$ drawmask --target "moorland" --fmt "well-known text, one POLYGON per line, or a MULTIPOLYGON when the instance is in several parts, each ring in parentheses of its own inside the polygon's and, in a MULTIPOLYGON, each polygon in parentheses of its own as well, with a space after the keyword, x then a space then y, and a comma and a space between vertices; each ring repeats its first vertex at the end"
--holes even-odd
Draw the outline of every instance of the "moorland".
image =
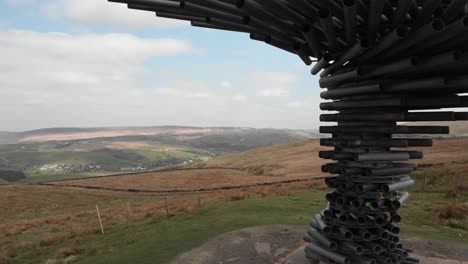
MULTIPOLYGON (((278 144, 225 155, 179 168, 163 171, 94 178, 52 181, 40 184, 17 184, 0 186, 0 263, 155 263, 167 263, 176 256, 201 244, 214 236, 244 227, 273 225, 306 225, 314 213, 319 211, 325 206, 324 195, 329 191, 323 183, 320 167, 323 162, 317 158, 317 151, 321 149, 317 140, 306 140, 285 144, 278 144), (98 206, 104 231, 100 228, 96 207, 98 206)), ((406 235, 443 241, 447 243, 468 243, 468 162, 468 139, 435 139, 434 148, 425 148, 426 158, 419 161, 421 169, 412 175, 418 183, 411 190, 411 200, 402 210, 403 222, 400 226, 406 235)))

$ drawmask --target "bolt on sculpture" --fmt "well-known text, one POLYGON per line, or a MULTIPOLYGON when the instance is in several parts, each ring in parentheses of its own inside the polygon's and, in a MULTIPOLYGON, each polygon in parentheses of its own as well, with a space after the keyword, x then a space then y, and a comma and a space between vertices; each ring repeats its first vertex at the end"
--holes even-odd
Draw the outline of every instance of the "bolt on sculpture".
POLYGON ((468 113, 443 111, 417 111, 433 109, 468 107, 468 97, 457 95, 468 92, 468 52, 464 50, 468 42, 468 0, 185 0, 109 0, 128 4, 129 8, 156 12, 157 16, 190 21, 193 26, 249 33, 251 39, 260 41, 297 55, 308 65, 312 64, 311 56, 318 59, 311 72, 316 75, 321 72, 320 87, 328 89, 320 97, 333 101, 320 104, 321 110, 337 112, 320 116, 322 122, 337 122, 337 126, 322 126, 321 133, 333 134, 331 138, 321 139, 321 145, 333 147, 333 150, 320 152, 320 157, 334 161, 323 166, 322 170, 336 176, 327 178, 326 185, 336 190, 326 196, 329 203, 326 209, 312 219, 304 240, 308 242, 305 253, 312 263, 368 264, 379 263, 419 263, 417 259, 411 258, 399 242, 399 229, 395 224, 402 220, 397 210, 408 200, 409 194, 401 191, 414 185, 414 181, 407 175, 415 170, 417 166, 404 161, 423 158, 422 152, 394 149, 432 146, 432 140, 408 135, 447 134, 450 130, 444 126, 405 126, 397 122, 468 120, 468 113))

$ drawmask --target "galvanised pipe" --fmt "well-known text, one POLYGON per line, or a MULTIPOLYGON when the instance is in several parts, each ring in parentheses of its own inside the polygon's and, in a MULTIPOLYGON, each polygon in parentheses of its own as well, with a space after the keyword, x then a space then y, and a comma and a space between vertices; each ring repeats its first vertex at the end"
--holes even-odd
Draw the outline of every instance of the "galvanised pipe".
POLYGON ((338 44, 335 31, 334 25, 332 22, 331 14, 329 10, 327 9, 320 9, 318 14, 321 25, 326 38, 329 49, 333 51, 338 49, 338 44))
POLYGON ((357 11, 358 1, 356 0, 343 0, 344 18, 344 28, 346 39, 346 41, 349 47, 353 45, 356 41, 357 25, 357 11))
POLYGON ((468 98, 457 94, 468 92, 468 54, 463 51, 468 43, 468 21, 466 17, 468 0, 443 1, 439 0, 418 1, 398 0, 385 1, 375 0, 299 0, 188 0, 184 1, 150 0, 111 0, 115 2, 125 3, 134 8, 155 12, 160 16, 183 20, 190 20, 192 25, 211 28, 249 33, 250 38, 298 55, 308 65, 314 56, 318 61, 312 68, 311 74, 321 74, 319 86, 328 89, 320 94, 322 98, 334 100, 320 105, 323 110, 338 111, 338 113, 322 115, 321 120, 337 122, 337 126, 322 126, 319 132, 332 134, 332 138, 320 139, 320 145, 335 147, 333 151, 320 151, 319 156, 336 162, 323 165, 321 169, 334 175, 326 179, 326 185, 335 190, 326 196, 330 204, 310 222, 311 229, 303 237, 308 243, 304 254, 315 263, 395 263, 399 264, 418 263, 401 245, 399 236, 400 230, 395 224, 403 220, 397 210, 408 200, 409 192, 399 192, 415 184, 408 174, 417 168, 413 165, 401 161, 423 158, 422 152, 400 149, 410 147, 432 147, 431 138, 418 138, 425 134, 449 134, 448 126, 414 126, 398 125, 396 121, 443 121, 468 120, 468 112, 410 112, 410 110, 428 110, 468 106, 468 98), (410 138, 393 138, 394 135, 417 135, 410 138), (368 40, 370 45, 361 45, 368 40))

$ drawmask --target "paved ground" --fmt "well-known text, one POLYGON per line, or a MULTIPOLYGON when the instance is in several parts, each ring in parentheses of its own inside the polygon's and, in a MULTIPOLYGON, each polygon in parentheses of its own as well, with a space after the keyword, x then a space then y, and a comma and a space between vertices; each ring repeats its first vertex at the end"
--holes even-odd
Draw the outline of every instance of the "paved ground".
MULTIPOLYGON (((278 264, 310 264, 304 257, 302 235, 306 227, 300 226, 269 226, 244 229, 224 234, 212 239, 203 245, 179 256, 171 264, 269 264, 273 263, 278 264)), ((468 264, 468 246, 464 245, 448 245, 444 243, 411 238, 403 240, 406 247, 414 250, 422 264, 468 264), (462 263, 461 259, 467 261, 462 263)))

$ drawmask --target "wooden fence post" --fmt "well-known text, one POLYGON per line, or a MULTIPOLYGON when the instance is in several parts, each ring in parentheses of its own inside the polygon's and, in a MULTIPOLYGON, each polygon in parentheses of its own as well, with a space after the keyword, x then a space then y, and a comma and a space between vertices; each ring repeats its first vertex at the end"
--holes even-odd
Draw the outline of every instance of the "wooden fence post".
POLYGON ((127 224, 128 224, 130 216, 130 204, 128 200, 127 202, 127 224))
POLYGON ((425 175, 424 178, 424 184, 423 191, 426 191, 427 187, 427 170, 424 175, 425 175))
POLYGON ((96 207, 98 218, 99 221, 102 234, 104 234, 104 230, 102 222, 100 213, 98 205, 96 205, 96 207))
POLYGON ((169 210, 167 200, 167 198, 168 197, 164 196, 165 206, 166 212, 166 216, 169 216, 169 210))

